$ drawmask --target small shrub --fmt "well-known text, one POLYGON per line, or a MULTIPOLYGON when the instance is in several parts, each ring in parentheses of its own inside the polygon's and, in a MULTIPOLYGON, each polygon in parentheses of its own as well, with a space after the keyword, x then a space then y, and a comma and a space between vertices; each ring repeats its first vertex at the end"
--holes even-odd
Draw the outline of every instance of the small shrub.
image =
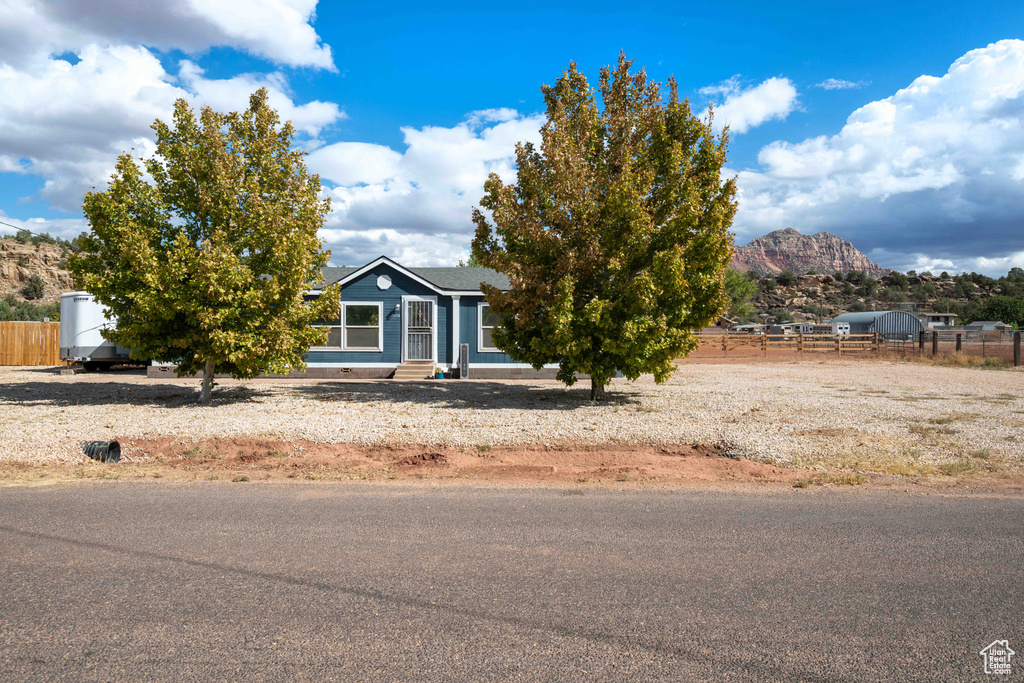
POLYGON ((250 478, 244 475, 240 475, 233 478, 231 482, 249 482, 250 478))
POLYGON ((776 279, 779 285, 786 286, 793 286, 797 284, 798 280, 796 274, 792 271, 787 269, 779 273, 776 279))
POLYGON ((45 284, 42 278, 38 274, 33 274, 25 285, 22 290, 22 294, 26 300, 36 300, 42 298, 45 293, 45 284))

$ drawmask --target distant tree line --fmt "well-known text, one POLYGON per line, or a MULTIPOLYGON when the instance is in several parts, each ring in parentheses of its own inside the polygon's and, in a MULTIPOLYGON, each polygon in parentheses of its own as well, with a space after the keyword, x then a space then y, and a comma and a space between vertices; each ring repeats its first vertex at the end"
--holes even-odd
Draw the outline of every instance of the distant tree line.
POLYGON ((17 230, 13 237, 15 241, 21 244, 32 244, 38 247, 43 244, 49 244, 54 245, 60 248, 63 254, 72 253, 77 253, 82 250, 87 233, 83 233, 69 241, 62 238, 53 236, 47 233, 33 233, 27 229, 17 230))
POLYGON ((0 321, 42 321, 47 318, 54 322, 59 319, 59 303, 38 305, 28 301, 18 299, 14 295, 10 294, 0 301, 0 321))
MULTIPOLYGON (((822 301, 807 304, 799 309, 806 314, 824 317, 848 311, 855 312, 882 308, 904 302, 927 302, 927 306, 936 311, 957 314, 958 323, 964 324, 977 320, 998 320, 1024 328, 1024 269, 1015 266, 1004 276, 996 278, 973 272, 954 275, 944 272, 936 276, 929 272, 894 272, 877 280, 861 271, 831 273, 834 282, 822 285, 822 301)), ((772 276, 765 276, 754 271, 743 273, 730 268, 725 280, 726 289, 730 299, 729 317, 744 322, 776 322, 792 319, 794 311, 776 306, 764 306, 778 287, 794 287, 801 279, 789 269, 772 276)))

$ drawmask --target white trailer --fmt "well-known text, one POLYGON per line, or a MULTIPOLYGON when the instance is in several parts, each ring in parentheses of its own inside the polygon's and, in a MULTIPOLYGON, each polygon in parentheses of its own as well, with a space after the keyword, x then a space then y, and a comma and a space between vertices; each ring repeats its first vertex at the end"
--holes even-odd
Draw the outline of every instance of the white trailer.
POLYGON ((105 315, 105 307, 98 303, 89 292, 80 291, 61 294, 60 301, 60 356, 62 360, 82 362, 85 370, 94 371, 108 368, 115 364, 132 363, 128 349, 111 343, 102 337, 101 329, 113 329, 116 325, 116 319, 107 319, 105 315))

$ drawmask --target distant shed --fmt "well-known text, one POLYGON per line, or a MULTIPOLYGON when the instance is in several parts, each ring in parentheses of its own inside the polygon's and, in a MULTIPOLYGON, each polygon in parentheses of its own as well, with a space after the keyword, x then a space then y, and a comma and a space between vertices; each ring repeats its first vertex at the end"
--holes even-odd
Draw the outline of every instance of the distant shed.
POLYGON ((925 329, 920 320, 914 315, 907 311, 893 310, 889 311, 879 311, 848 313, 833 317, 833 323, 848 323, 850 327, 850 334, 868 334, 878 332, 883 339, 890 340, 896 340, 912 338, 925 329))

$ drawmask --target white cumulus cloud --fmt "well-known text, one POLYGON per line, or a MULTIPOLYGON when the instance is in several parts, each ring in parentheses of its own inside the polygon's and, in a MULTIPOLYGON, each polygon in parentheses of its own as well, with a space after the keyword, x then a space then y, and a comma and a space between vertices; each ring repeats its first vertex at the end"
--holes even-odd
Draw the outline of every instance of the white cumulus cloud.
POLYGON ((838 133, 793 143, 779 140, 764 147, 758 157, 760 167, 739 173, 740 202, 735 227, 740 237, 752 237, 777 228, 791 226, 803 232, 826 230, 839 234, 894 267, 914 263, 921 256, 946 263, 995 267, 1015 262, 1024 246, 1024 220, 1020 209, 1024 195, 1024 40, 1005 40, 964 54, 941 76, 922 76, 888 98, 870 103, 854 111, 838 133))
POLYGON ((542 116, 525 116, 511 109, 473 111, 463 122, 451 127, 403 128, 405 150, 399 152, 385 146, 364 143, 340 142, 322 147, 309 155, 307 162, 312 171, 319 173, 333 200, 332 213, 323 234, 333 252, 332 263, 356 266, 384 253, 408 265, 452 264, 468 256, 467 248, 473 231, 471 212, 483 195, 483 184, 490 172, 498 173, 506 183, 515 180, 515 143, 529 141, 539 144, 542 116))
POLYGON ((105 185, 118 155, 133 148, 140 154, 151 152, 153 135, 150 127, 155 119, 169 120, 175 98, 187 98, 195 107, 208 104, 221 111, 245 109, 250 93, 262 86, 268 87, 271 103, 285 119, 291 119, 302 139, 313 139, 325 128, 345 116, 336 104, 316 101, 303 104, 293 102, 284 76, 276 72, 268 75, 243 74, 226 79, 207 79, 196 65, 188 61, 181 63, 178 74, 168 73, 154 54, 145 47, 118 45, 108 47, 88 46, 79 51, 77 64, 51 57, 20 69, 8 64, 0 68, 0 171, 33 174, 45 179, 39 195, 57 209, 78 212, 85 190, 105 185))
POLYGON ((311 22, 315 19, 316 0, 161 0, 157 2, 138 2, 118 0, 0 0, 0 61, 21 67, 55 53, 80 50, 89 45, 131 44, 163 49, 180 49, 194 54, 215 46, 232 47, 283 65, 334 69, 330 46, 322 44, 311 22))
POLYGON ((719 84, 702 88, 700 92, 718 102, 715 111, 715 126, 720 130, 724 125, 728 125, 732 133, 741 134, 770 120, 783 120, 798 106, 798 93, 796 88, 788 78, 773 77, 766 80, 760 84, 746 89, 742 88, 739 77, 735 76, 719 84))

